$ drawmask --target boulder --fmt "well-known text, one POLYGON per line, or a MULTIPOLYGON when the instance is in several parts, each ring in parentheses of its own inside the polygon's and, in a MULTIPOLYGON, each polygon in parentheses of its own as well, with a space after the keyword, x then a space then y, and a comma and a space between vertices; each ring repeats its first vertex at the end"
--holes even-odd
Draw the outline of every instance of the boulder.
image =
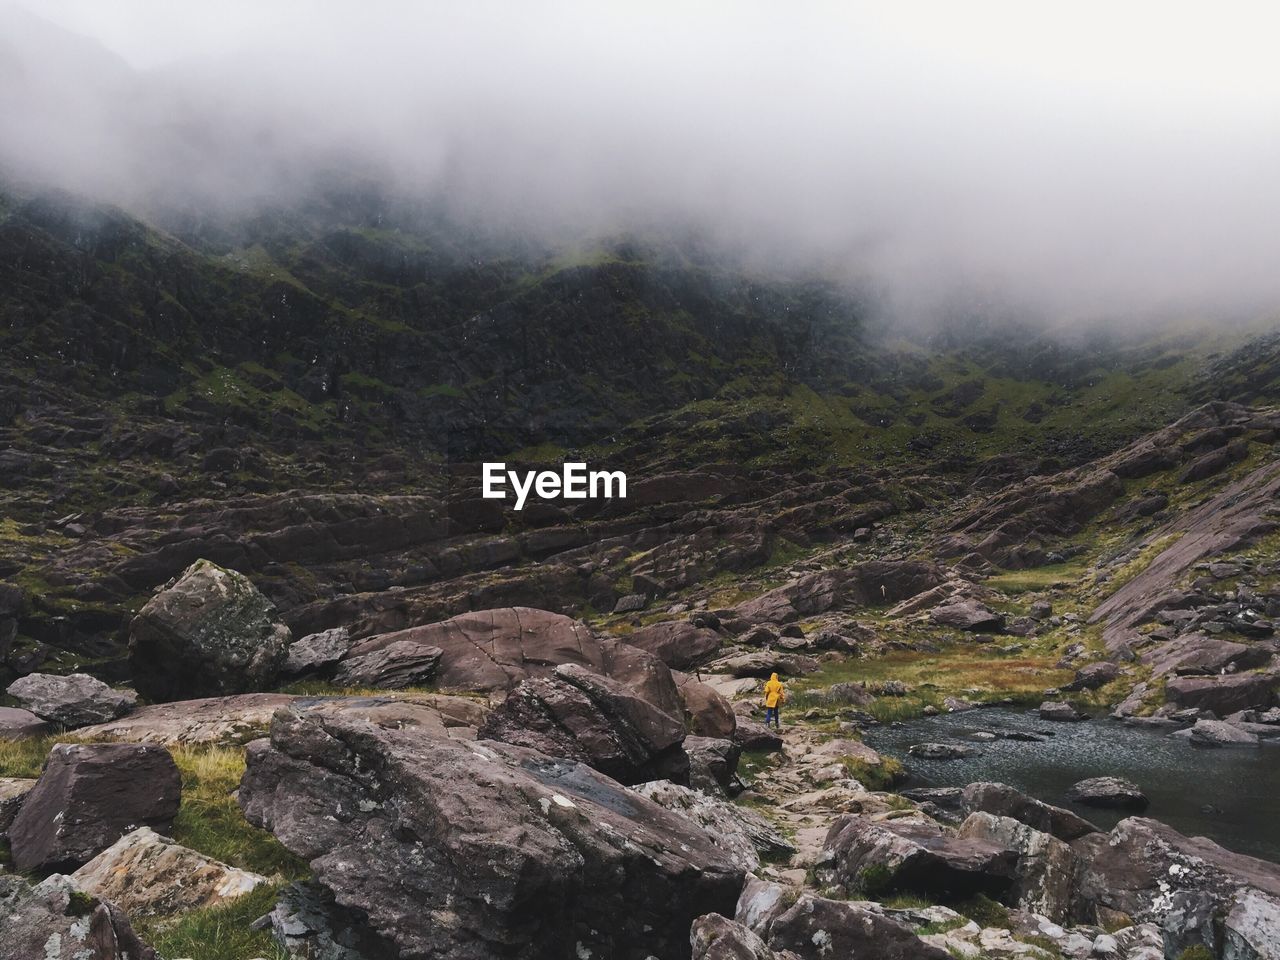
POLYGON ((960 792, 959 805, 964 813, 984 812, 1000 817, 1011 818, 1064 841, 1070 842, 1088 834, 1098 832, 1097 827, 1069 810, 1051 805, 1030 797, 1005 784, 988 782, 976 782, 968 785, 960 792))
POLYGON ((677 675, 659 659, 646 651, 617 640, 603 639, 599 643, 602 667, 595 672, 623 683, 662 712, 678 718, 685 718, 686 700, 679 687, 677 675))
POLYGON ((1227 671, 1246 670, 1265 665, 1271 659, 1271 651, 1260 645, 1253 646, 1199 633, 1189 633, 1143 650, 1140 656, 1142 662, 1150 666, 1153 677, 1175 674, 1186 676, 1203 675, 1210 676, 1222 674, 1227 671))
POLYGON ((1277 960, 1280 956, 1280 898, 1263 894, 1255 890, 1246 890, 1235 901, 1222 923, 1223 933, 1223 960, 1277 960))
POLYGON ((22 803, 27 795, 36 783, 36 779, 2 777, 0 781, 0 837, 6 833, 21 807, 22 803))
POLYGON ((1088 720, 1090 716, 1078 710, 1069 703, 1061 701, 1045 701, 1040 706, 1038 712, 1040 719, 1052 721, 1067 722, 1074 722, 1088 720))
POLYGON ((1185 733, 1192 744, 1205 747, 1256 746, 1260 741, 1257 735, 1228 722, 1216 720, 1200 719, 1189 730, 1178 732, 1185 733))
POLYGON ((192 910, 216 906, 238 898, 268 880, 264 877, 226 865, 173 842, 147 827, 140 828, 122 837, 72 874, 70 878, 76 888, 99 899, 109 901, 133 917, 171 916, 192 910))
MULTIPOLYGON (((586 625, 567 616, 527 607, 505 607, 462 614, 443 621, 365 638, 349 649, 348 658, 363 656, 400 642, 408 641, 442 650, 435 684, 444 691, 507 692, 529 677, 545 677, 559 664, 577 664, 609 676, 609 642, 599 640, 586 625)), ((627 657, 617 657, 624 672, 632 673, 635 667, 627 657)))
POLYGON ((110 903, 98 901, 79 892, 66 877, 54 874, 33 887, 21 877, 0 874, 0 956, 7 960, 158 960, 156 953, 137 936, 125 914, 110 903))
POLYGON ((667 781, 660 780, 641 784, 631 788, 637 793, 660 806, 677 814, 706 831, 731 861, 748 873, 760 869, 762 857, 771 860, 789 857, 795 853, 795 848, 772 823, 753 811, 725 800, 667 781))
POLYGON ((116 691, 104 683, 86 674, 74 674, 63 676, 34 673, 21 678, 9 685, 6 692, 37 716, 58 726, 69 729, 109 721, 125 714, 136 705, 137 695, 132 691, 116 691))
POLYGON ((1019 855, 1002 844, 984 839, 951 836, 932 821, 906 819, 878 822, 862 816, 844 815, 833 823, 824 842, 823 858, 831 863, 837 878, 847 889, 877 895, 892 892, 908 892, 943 898, 968 896, 979 892, 994 896, 1004 894, 1013 884, 1019 855))
POLYGON ((331 892, 314 882, 292 883, 282 891, 276 905, 268 917, 273 935, 289 957, 316 960, 391 960, 398 954, 393 944, 371 931, 359 911, 349 910, 337 904, 331 892))
POLYGON ((682 747, 686 729, 682 721, 659 710, 624 685, 571 663, 556 668, 552 677, 527 679, 490 713, 478 731, 478 737, 528 747, 546 755, 584 763, 622 783, 633 784, 655 779, 669 779, 688 784, 690 762, 682 747))
POLYGON ((1187 676, 1170 678, 1164 687, 1168 702, 1180 708, 1195 708, 1212 711, 1221 717, 1241 710, 1266 709, 1274 704, 1277 676, 1270 674, 1236 674, 1213 677, 1187 676))
POLYGON ((981 602, 971 598, 960 597, 933 608, 930 612, 930 619, 935 625, 977 632, 1000 632, 1004 630, 1005 620, 1003 615, 993 611, 981 602))
POLYGON ((769 920, 762 931, 757 931, 773 951, 792 951, 800 957, 849 958, 873 957, 877 960, 953 960, 949 952, 924 942, 906 926, 884 915, 877 904, 830 900, 802 892, 792 905, 769 920))
POLYGON ((693 734, 704 737, 732 739, 738 723, 737 717, 730 703, 713 688, 690 675, 672 671, 672 677, 677 685, 684 715, 693 734))
POLYGON ((0 738, 11 740, 24 739, 46 735, 52 731, 50 725, 28 710, 9 707, 0 707, 0 738))
POLYGON ((355 643, 346 628, 339 627, 307 635, 290 644, 282 671, 282 676, 292 679, 310 676, 323 676, 329 674, 336 665, 355 643))
POLYGON ((734 741, 745 751, 756 752, 773 752, 781 750, 783 746, 783 741, 780 734, 772 728, 757 721, 739 716, 733 737, 734 741))
POLYGON ((23 871, 52 870, 79 866, 96 856, 126 833, 145 825, 166 833, 178 810, 181 783, 177 767, 166 749, 149 745, 115 744, 58 744, 52 748, 45 768, 24 801, 8 832, 14 865, 23 871))
POLYGON ((698 627, 684 621, 669 621, 658 623, 636 630, 624 638, 626 642, 652 654, 671 668, 686 671, 709 662, 714 659, 722 643, 721 635, 710 629, 698 627))
POLYGON ((339 663, 332 679, 337 686, 372 687, 382 689, 397 689, 428 684, 435 678, 443 652, 441 648, 403 639, 364 654, 345 659, 339 663))
POLYGON ((708 793, 717 794, 730 791, 736 782, 736 774, 741 748, 730 739, 687 736, 683 745, 689 761, 689 783, 691 787, 708 793))
POLYGON ((1122 674, 1119 665, 1110 661, 1099 661, 1087 665, 1077 670, 1073 680, 1061 688, 1067 691, 1076 691, 1095 690, 1117 679, 1122 674))
POLYGON ((1121 778, 1105 776, 1080 780, 1067 790, 1066 797, 1071 802, 1088 806, 1139 811, 1145 810, 1150 801, 1136 784, 1121 778))
POLYGON ((132 674, 138 692, 154 702, 260 691, 274 683, 286 659, 290 633, 279 621, 275 607, 244 575, 201 559, 148 600, 130 626, 129 656, 132 674))
POLYGON ((874 560, 847 567, 806 574, 793 581, 737 606, 736 616, 750 623, 786 624, 848 604, 869 605, 894 604, 939 586, 945 579, 942 569, 936 564, 923 561, 896 561, 874 560))
POLYGON ((692 960, 789 960, 796 955, 780 954, 769 948, 759 936, 745 926, 718 914, 710 914, 696 919, 691 929, 690 940, 692 951, 692 960))
POLYGON ((86 738, 167 745, 222 744, 242 744, 265 733, 274 711, 298 699, 291 695, 271 693, 251 693, 227 697, 207 698, 143 706, 117 720, 80 729, 78 735, 86 738))
POLYGON ((1212 908, 1204 908, 1212 915, 1227 914, 1251 891, 1271 899, 1280 898, 1280 865, 1233 853, 1204 838, 1188 838, 1160 822, 1134 816, 1121 821, 1109 834, 1091 834, 1071 844, 1077 857, 1076 900, 1073 912, 1077 920, 1092 923, 1109 914, 1124 913, 1135 921, 1163 924, 1172 912, 1186 904, 1181 894, 1204 895, 1212 901, 1212 908))
POLYGON ((984 840, 1016 851, 1018 855, 1014 884, 1009 894, 1010 902, 1017 907, 1046 917, 1053 922, 1061 923, 1067 920, 1071 906, 1075 871, 1075 856, 1067 843, 1011 818, 977 812, 969 815, 956 832, 959 837, 984 840))
POLYGON ((767 678, 775 672, 783 676, 799 676, 817 671, 821 667, 816 659, 803 655, 778 651, 757 651, 737 655, 714 661, 707 666, 708 671, 727 674, 740 678, 767 678))
POLYGON ((273 831, 289 850, 309 861, 316 880, 405 956, 485 957, 518 954, 531 960, 584 956, 614 957, 620 960, 687 955, 690 925, 699 915, 733 910, 744 872, 700 829, 584 765, 543 755, 530 749, 492 741, 466 742, 377 727, 354 718, 282 710, 273 721, 270 740, 250 744, 239 800, 249 821, 273 831))

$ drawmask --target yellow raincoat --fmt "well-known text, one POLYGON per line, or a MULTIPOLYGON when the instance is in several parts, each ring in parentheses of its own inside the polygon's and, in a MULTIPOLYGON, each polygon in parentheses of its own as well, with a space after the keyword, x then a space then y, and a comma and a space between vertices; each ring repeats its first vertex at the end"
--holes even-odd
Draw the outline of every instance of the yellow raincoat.
POLYGON ((764 700, 766 708, 775 708, 781 705, 785 700, 785 693, 783 685, 775 671, 767 682, 764 687, 764 700))

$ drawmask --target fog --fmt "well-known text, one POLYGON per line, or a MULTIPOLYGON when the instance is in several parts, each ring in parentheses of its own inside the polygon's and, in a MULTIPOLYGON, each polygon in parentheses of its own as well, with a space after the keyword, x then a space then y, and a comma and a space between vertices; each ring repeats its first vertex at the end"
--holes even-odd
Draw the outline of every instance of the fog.
POLYGON ((1228 318, 1272 312, 1280 299, 1280 71, 1271 48, 1280 20, 1265 4, 1091 3, 599 3, 201 0, 46 0, 0 10, 0 166, 10 179, 67 188, 147 214, 178 205, 240 214, 305 198, 319 178, 369 177, 404 197, 440 198, 455 216, 564 242, 627 231, 692 230, 768 266, 822 273, 875 287, 902 317, 938 317, 957 302, 991 304, 1049 318, 1228 318))

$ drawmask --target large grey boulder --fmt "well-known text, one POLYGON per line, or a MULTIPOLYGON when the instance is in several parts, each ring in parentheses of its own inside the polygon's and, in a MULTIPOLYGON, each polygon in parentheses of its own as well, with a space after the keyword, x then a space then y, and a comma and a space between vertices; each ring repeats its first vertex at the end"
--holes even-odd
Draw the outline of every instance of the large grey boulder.
POLYGON ((990 782, 975 782, 962 789, 960 796, 960 806, 964 813, 984 812, 1000 817, 1008 817, 1067 842, 1098 831, 1096 826, 1069 810, 1048 804, 1028 796, 1005 784, 990 782))
POLYGON ((696 626, 686 621, 667 621, 640 628, 625 637, 626 642, 649 652, 673 669, 688 670, 707 663, 714 659, 722 644, 722 637, 714 630, 696 626))
POLYGON ((138 697, 132 690, 114 690, 106 684, 86 674, 73 674, 64 676, 34 673, 18 679, 9 685, 6 692, 37 716, 61 727, 70 729, 109 721, 119 717, 133 709, 138 697))
POLYGON ((1182 708, 1197 708, 1211 711, 1221 717, 1242 710, 1270 708, 1275 702, 1275 690, 1280 681, 1275 674, 1253 674, 1245 673, 1212 677, 1188 676, 1171 678, 1166 682, 1165 691, 1168 702, 1182 708))
POLYGON ((1248 890, 1238 897, 1223 921, 1223 939, 1222 954, 1223 960, 1280 960, 1280 898, 1265 895, 1255 890, 1248 890))
POLYGON ((330 674, 335 666, 356 642, 345 628, 339 627, 307 635, 295 641, 289 646, 286 659, 282 669, 282 676, 292 679, 309 676, 324 676, 330 674))
POLYGON ((940 898, 970 896, 977 892, 1001 896, 1013 886, 1019 854, 1002 843, 983 838, 954 836, 931 821, 912 819, 877 821, 862 816, 846 815, 834 821, 824 842, 823 857, 832 867, 836 877, 848 890, 873 895, 895 892, 917 893, 940 898))
POLYGON ((21 877, 0 874, 0 960, 159 960, 154 951, 138 938, 125 914, 111 903, 98 901, 79 892, 66 877, 56 874, 33 886, 21 877))
POLYGON ((698 737, 691 736, 684 739, 683 747, 689 759, 690 777, 689 786, 716 795, 731 791, 736 781, 737 767, 742 749, 730 739, 698 737))
POLYGON ((797 955, 774 951, 755 933, 744 925, 717 914, 709 914, 696 920, 691 929, 690 942, 692 950, 692 960, 790 960, 797 955))
POLYGON ((708 833, 733 861, 748 873, 760 869, 762 856, 769 859, 790 857, 795 851, 794 846, 768 821, 752 810, 669 781, 654 781, 634 786, 633 791, 690 821, 708 833))
POLYGON ((755 933, 776 953, 790 952, 802 958, 873 958, 877 960, 952 960, 951 954, 922 940, 907 926, 887 916, 878 903, 824 899, 803 891, 794 901, 775 885, 752 881, 743 892, 735 919, 755 933), (770 903, 765 910, 755 908, 762 901, 770 903))
POLYGON ((407 640, 395 642, 362 655, 343 660, 334 672, 333 680, 336 685, 351 687, 371 687, 381 689, 402 689, 407 687, 427 685, 435 678, 443 652, 441 648, 407 640))
POLYGON ((38 781, 25 798, 7 834, 16 868, 28 871, 74 868, 88 861, 124 835, 142 825, 167 833, 179 806, 181 784, 178 770, 168 751, 157 746, 125 744, 55 744, 38 781))
POLYGON ((932 609, 929 615, 931 620, 935 625, 955 628, 977 632, 1002 632, 1006 624, 1004 616, 992 610, 978 600, 962 597, 951 600, 932 609))
POLYGON ((349 716, 280 711, 272 723, 270 740, 250 744, 239 800, 250 822, 270 829, 294 853, 308 860, 315 877, 345 909, 362 911, 372 932, 391 941, 403 956, 436 956, 470 960, 500 956, 555 960, 576 955, 634 960, 688 957, 690 924, 700 915, 732 911, 744 873, 703 831, 584 765, 545 756, 527 748, 491 741, 466 742, 377 726, 349 716))
POLYGON ((1219 720, 1199 719, 1192 727, 1184 731, 1178 731, 1174 736, 1185 736, 1193 745, 1205 747, 1229 747, 1256 746, 1259 742, 1259 737, 1241 726, 1219 720))
POLYGON ((684 714, 694 735, 712 738, 732 738, 736 729, 738 720, 729 701, 709 685, 698 680, 692 675, 671 671, 672 677, 677 685, 684 714))
POLYGON ((557 667, 551 677, 527 679, 488 715, 478 732, 479 739, 496 740, 531 748, 547 755, 582 762, 622 783, 631 784, 667 778, 687 785, 689 778, 689 760, 682 746, 686 733, 683 721, 658 709, 623 684, 571 663, 557 667))
POLYGON ((1071 907, 1075 869, 1075 855, 1065 842, 1010 818, 978 812, 970 815, 958 829, 957 836, 986 840, 1016 851, 1018 859, 1014 884, 1010 892, 1010 902, 1020 908, 1043 916, 1056 923, 1066 921, 1071 907))
POLYGON ((1135 816, 1121 821, 1109 834, 1097 832, 1072 843, 1078 866, 1073 912, 1077 920, 1094 924, 1104 916, 1123 913, 1138 921, 1163 925, 1171 913, 1185 903, 1180 894, 1206 895, 1212 902, 1211 915, 1227 915, 1251 890, 1273 901, 1280 897, 1280 865, 1228 851, 1203 837, 1188 838, 1160 822, 1135 816))
POLYGON ((274 683, 286 659, 290 636, 288 628, 280 621, 274 605, 244 575, 201 559, 150 599, 135 618, 130 627, 130 662, 137 690, 153 702, 234 694, 265 689, 274 683))

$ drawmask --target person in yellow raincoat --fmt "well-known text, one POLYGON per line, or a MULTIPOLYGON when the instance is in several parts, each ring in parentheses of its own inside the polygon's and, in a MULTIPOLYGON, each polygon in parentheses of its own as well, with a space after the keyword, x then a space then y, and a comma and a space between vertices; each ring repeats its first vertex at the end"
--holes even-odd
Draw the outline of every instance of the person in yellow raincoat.
POLYGON ((780 729, 780 708, 785 699, 785 689, 776 672, 774 672, 764 686, 764 699, 766 710, 765 726, 768 726, 771 720, 776 729, 780 729))

